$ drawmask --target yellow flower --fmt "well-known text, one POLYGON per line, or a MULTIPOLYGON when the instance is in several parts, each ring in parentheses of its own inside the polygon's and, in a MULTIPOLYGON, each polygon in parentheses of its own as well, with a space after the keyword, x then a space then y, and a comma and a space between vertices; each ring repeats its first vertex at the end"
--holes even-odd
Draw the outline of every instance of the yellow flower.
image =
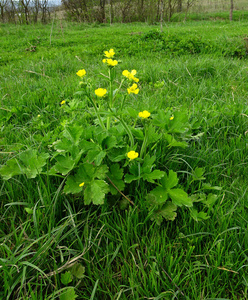
POLYGON ((131 151, 127 153, 127 157, 131 160, 135 159, 140 155, 138 153, 134 151, 131 151))
POLYGON ((127 89, 129 95, 131 93, 138 94, 139 90, 137 87, 137 84, 134 83, 131 87, 127 89))
POLYGON ((79 183, 79 187, 83 187, 85 183, 83 181, 80 185, 79 183))
POLYGON ((111 58, 109 59, 103 59, 103 63, 107 63, 108 65, 113 67, 117 65, 118 63, 118 61, 116 60, 112 60, 111 58))
POLYGON ((138 114, 140 118, 144 118, 143 119, 147 118, 151 115, 150 112, 149 112, 146 110, 142 111, 144 112, 139 112, 139 114, 138 114))
POLYGON ((122 75, 126 77, 130 80, 132 80, 136 82, 139 82, 139 79, 133 76, 135 76, 137 72, 136 70, 132 70, 130 73, 128 70, 124 70, 122 73, 122 75))
POLYGON ((108 50, 110 51, 104 51, 106 57, 108 58, 112 58, 115 54, 115 53, 113 49, 108 50))
POLYGON ((170 117, 170 120, 173 120, 174 118, 174 116, 170 117))
POLYGON ((39 119, 41 115, 39 114, 37 116, 39 119))
POLYGON ((85 69, 81 69, 83 70, 79 70, 76 74, 80 77, 82 78, 83 77, 87 74, 86 73, 85 69))
POLYGON ((59 103, 62 105, 66 103, 67 102, 64 100, 59 103))
POLYGON ((107 92, 107 90, 102 88, 99 88, 95 90, 95 94, 99 97, 104 97, 107 92))

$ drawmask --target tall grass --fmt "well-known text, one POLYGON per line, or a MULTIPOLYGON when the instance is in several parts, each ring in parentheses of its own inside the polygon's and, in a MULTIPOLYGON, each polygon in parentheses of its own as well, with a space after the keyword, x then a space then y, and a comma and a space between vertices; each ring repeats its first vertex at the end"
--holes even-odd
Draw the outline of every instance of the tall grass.
POLYGON ((102 69, 101 60, 103 51, 114 47, 122 62, 119 72, 124 69, 137 69, 142 89, 137 101, 128 103, 135 109, 152 111, 161 108, 169 107, 187 111, 190 117, 198 120, 202 135, 200 139, 190 141, 190 147, 165 156, 163 147, 156 149, 165 170, 171 166, 179 172, 181 185, 187 185, 188 176, 197 167, 205 167, 207 181, 222 188, 216 203, 209 211, 211 218, 202 222, 193 222, 186 210, 178 212, 178 218, 172 222, 164 222, 160 227, 150 220, 143 204, 146 186, 142 192, 132 191, 131 197, 137 206, 121 210, 119 204, 106 204, 100 207, 84 206, 81 197, 70 197, 62 193, 63 180, 42 175, 35 179, 18 176, 8 181, 1 181, 0 226, 0 299, 58 299, 66 288, 60 277, 76 263, 85 267, 84 278, 74 277, 70 285, 74 287, 79 299, 244 299, 248 296, 248 283, 247 268, 248 264, 247 145, 248 115, 247 108, 247 88, 248 84, 246 55, 239 57, 232 54, 233 41, 239 41, 246 52, 243 38, 246 33, 247 21, 236 23, 211 22, 202 23, 170 24, 165 30, 164 36, 157 37, 158 27, 141 24, 103 26, 63 23, 63 35, 60 25, 55 23, 51 35, 51 26, 14 26, 5 24, 1 27, 0 114, 1 131, 0 146, 1 164, 27 148, 47 149, 56 139, 67 117, 76 119, 82 112, 76 108, 66 113, 59 103, 63 100, 71 101, 78 88, 75 72, 81 68, 86 69, 94 84, 98 85, 101 80, 97 75, 102 69), (168 36, 184 38, 186 43, 197 37, 213 46, 208 51, 191 54, 186 47, 184 51, 171 53, 162 47, 166 41, 173 42, 168 36), (154 87, 156 82, 165 82, 162 87, 154 87), (36 46, 35 52, 30 52, 30 45, 36 46), (214 45, 227 51, 215 51, 214 45))

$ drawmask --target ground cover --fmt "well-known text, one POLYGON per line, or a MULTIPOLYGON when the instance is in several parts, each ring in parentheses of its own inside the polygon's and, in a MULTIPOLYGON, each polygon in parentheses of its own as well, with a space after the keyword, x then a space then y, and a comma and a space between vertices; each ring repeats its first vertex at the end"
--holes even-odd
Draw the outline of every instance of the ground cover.
POLYGON ((64 178, 41 175, 29 180, 25 175, 14 176, 8 181, 1 179, 1 216, 0 277, 2 289, 0 295, 4 299, 72 299, 76 293, 79 299, 205 299, 246 299, 248 286, 247 267, 248 238, 247 233, 248 210, 247 199, 247 137, 245 133, 248 129, 247 106, 247 89, 248 85, 246 47, 245 41, 247 22, 203 22, 177 23, 166 26, 162 35, 158 27, 139 24, 105 26, 76 24, 60 22, 44 26, 16 26, 4 24, 1 28, 0 43, 0 77, 1 165, 5 166, 8 160, 29 149, 34 149, 39 152, 49 152, 53 143, 57 141, 67 123, 81 124, 84 129, 91 120, 92 111, 76 92, 80 90, 76 73, 80 69, 85 69, 93 87, 99 88, 105 82, 99 74, 105 71, 102 61, 104 51, 114 48, 119 61, 116 70, 120 77, 123 70, 137 70, 140 92, 128 100, 127 105, 137 112, 148 110, 152 116, 159 110, 169 110, 176 115, 186 113, 190 121, 196 120, 198 125, 193 130, 196 137, 188 140, 188 148, 173 147, 169 149, 163 144, 157 145, 156 154, 159 159, 159 168, 166 173, 170 168, 176 172, 181 186, 190 193, 199 188, 198 183, 189 188, 189 179, 197 168, 205 168, 205 182, 223 189, 212 190, 217 196, 216 201, 204 211, 211 217, 199 222, 192 219, 188 209, 178 209, 176 220, 165 221, 159 226, 151 219, 144 199, 150 187, 142 181, 138 190, 131 186, 128 195, 136 206, 124 204, 122 199, 111 198, 102 206, 84 206, 82 194, 71 196, 63 192, 64 178))

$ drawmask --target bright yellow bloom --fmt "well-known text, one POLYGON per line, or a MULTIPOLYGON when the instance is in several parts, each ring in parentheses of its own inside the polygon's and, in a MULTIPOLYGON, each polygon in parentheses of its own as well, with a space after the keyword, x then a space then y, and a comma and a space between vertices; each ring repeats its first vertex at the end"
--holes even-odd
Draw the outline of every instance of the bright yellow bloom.
POLYGON ((83 70, 79 70, 76 74, 80 77, 82 78, 83 77, 87 74, 86 73, 85 69, 81 69, 83 70))
POLYGON ((122 75, 126 77, 130 80, 132 80, 136 82, 139 82, 139 79, 133 76, 135 76, 137 72, 136 70, 132 70, 130 73, 128 70, 124 70, 122 73, 122 75))
POLYGON ((106 57, 108 58, 112 58, 115 54, 115 53, 113 49, 108 50, 110 51, 104 51, 106 57))
POLYGON ((127 157, 131 160, 136 159, 139 155, 140 154, 134 151, 131 151, 127 153, 127 157))
POLYGON ((113 66, 112 67, 117 65, 118 63, 118 61, 117 60, 107 59, 103 59, 103 63, 107 63, 109 66, 113 66))
POLYGON ((127 88, 128 94, 132 93, 137 94, 138 94, 139 90, 137 87, 137 84, 134 83, 130 88, 127 88))
POLYGON ((79 183, 79 187, 83 187, 85 183, 83 181, 80 185, 79 183))
POLYGON ((41 115, 39 114, 37 115, 38 119, 41 115))
POLYGON ((59 103, 62 105, 66 103, 67 102, 64 100, 59 103))
POLYGON ((146 110, 142 111, 144 112, 139 112, 139 114, 138 114, 140 118, 146 119, 147 118, 152 114, 146 110))
POLYGON ((170 120, 173 120, 174 118, 174 116, 170 117, 170 120))
POLYGON ((95 90, 95 94, 99 97, 104 97, 107 92, 107 90, 102 88, 99 88, 95 90))

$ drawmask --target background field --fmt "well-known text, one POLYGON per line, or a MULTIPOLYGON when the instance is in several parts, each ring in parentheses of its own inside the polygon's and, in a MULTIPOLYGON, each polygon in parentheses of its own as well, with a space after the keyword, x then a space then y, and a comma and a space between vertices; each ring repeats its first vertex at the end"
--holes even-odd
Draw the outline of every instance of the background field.
MULTIPOLYGON (((173 168, 179 174, 181 185, 187 185, 187 174, 197 167, 204 167, 206 180, 214 186, 221 186, 216 204, 208 211, 210 219, 200 222, 193 221, 186 210, 181 209, 175 222, 165 222, 158 226, 147 217, 147 210, 143 204, 146 186, 141 193, 131 189, 130 196, 139 209, 130 206, 124 210, 119 209, 119 202, 112 206, 107 203, 100 207, 83 205, 82 198, 68 196, 61 192, 63 179, 43 176, 28 180, 23 176, 18 176, 8 181, 1 181, 0 234, 0 299, 57 299, 66 286, 60 279, 71 263, 79 262, 85 269, 85 276, 80 279, 75 277, 69 285, 74 287, 79 299, 248 299, 248 243, 247 144, 248 116, 247 95, 248 83, 247 46, 246 42, 248 21, 242 20, 230 23, 226 21, 204 21, 168 24, 160 34, 160 26, 137 23, 132 24, 96 25, 77 24, 58 21, 48 25, 22 26, 2 24, 0 30, 0 120, 1 126, 0 149, 1 165, 5 164, 8 159, 29 148, 47 150, 56 139, 67 119, 80 119, 81 110, 76 109, 66 112, 60 102, 65 99, 68 103, 77 97, 74 93, 79 90, 76 72, 84 67, 94 86, 100 85, 101 79, 98 74, 103 71, 102 59, 104 50, 115 49, 116 55, 121 61, 117 69, 120 74, 125 69, 136 69, 140 80, 141 91, 136 99, 129 102, 130 106, 140 111, 146 109, 152 112, 160 108, 170 107, 176 111, 186 111, 191 119, 199 120, 199 132, 203 133, 200 139, 191 141, 189 148, 179 149, 163 158, 162 169, 173 168), (165 82, 161 88, 153 85, 158 82, 165 82)), ((162 157, 165 150, 159 149, 162 157)))

